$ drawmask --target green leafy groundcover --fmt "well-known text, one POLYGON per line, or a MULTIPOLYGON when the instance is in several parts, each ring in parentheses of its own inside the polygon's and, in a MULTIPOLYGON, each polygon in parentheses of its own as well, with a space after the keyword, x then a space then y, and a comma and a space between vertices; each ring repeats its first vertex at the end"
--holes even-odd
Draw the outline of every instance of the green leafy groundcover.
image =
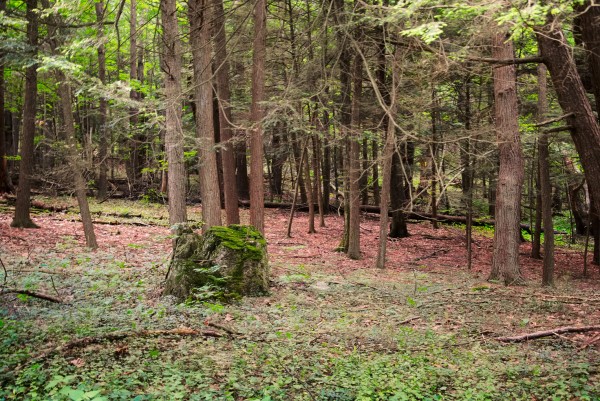
MULTIPOLYGON (((325 343, 311 344, 296 340, 293 335, 275 333, 266 340, 257 342, 239 339, 227 344, 218 339, 190 338, 156 338, 134 339, 128 342, 125 352, 121 352, 122 344, 106 343, 79 351, 72 355, 58 355, 47 361, 24 365, 3 374, 0 392, 0 400, 232 400, 317 400, 321 401, 416 400, 599 400, 598 384, 590 381, 590 365, 574 361, 563 367, 551 359, 552 348, 532 353, 527 360, 519 359, 517 346, 501 346, 486 348, 474 343, 466 352, 464 347, 458 348, 453 337, 438 335, 430 331, 418 333, 410 329, 402 329, 397 336, 398 351, 387 353, 363 352, 325 343)), ((15 320, 3 316, 0 326, 3 363, 13 363, 24 355, 11 357, 10 349, 20 345, 19 340, 28 328, 15 320)))

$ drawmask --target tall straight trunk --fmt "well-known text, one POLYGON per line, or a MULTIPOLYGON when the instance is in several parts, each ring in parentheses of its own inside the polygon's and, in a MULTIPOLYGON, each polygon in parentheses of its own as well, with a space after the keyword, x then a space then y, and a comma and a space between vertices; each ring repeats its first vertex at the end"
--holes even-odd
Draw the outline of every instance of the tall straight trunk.
POLYGON ((213 103, 211 59, 212 48, 211 44, 210 25, 211 18, 209 4, 209 0, 188 0, 188 14, 190 26, 190 42, 192 51, 194 76, 193 80, 194 94, 194 100, 196 107, 195 119, 196 125, 196 135, 198 139, 199 161, 199 173, 202 204, 203 226, 203 232, 211 227, 221 225, 221 210, 220 195, 215 147, 213 116, 213 103))
MULTIPOLYGON (((388 214, 390 197, 390 191, 392 167, 392 159, 394 154, 395 142, 395 126, 393 121, 387 121, 387 130, 383 152, 383 180, 381 192, 379 238, 379 248, 376 263, 376 267, 381 269, 385 268, 389 218, 388 214)), ((390 99, 389 114, 383 118, 392 120, 395 116, 396 112, 396 87, 398 79, 398 68, 397 64, 398 54, 399 50, 396 50, 394 59, 392 61, 392 88, 390 92, 390 99)))
POLYGON ((536 34, 540 52, 551 75, 553 86, 556 92, 559 104, 565 113, 570 115, 565 120, 566 124, 571 127, 571 135, 582 164, 585 176, 588 183, 595 210, 600 210, 600 186, 597 179, 600 175, 600 127, 595 116, 579 75, 577 71, 571 48, 568 43, 559 25, 551 23, 538 29, 536 34))
MULTIPOLYGON (((552 286, 554 283, 554 231, 552 213, 552 188, 550 178, 549 149, 548 138, 550 135, 542 130, 538 143, 539 175, 542 202, 541 202, 544 233, 544 259, 542 284, 546 286, 552 286)), ((538 121, 543 121, 548 109, 547 100, 547 67, 541 63, 538 67, 538 121)))
POLYGON ((227 224, 239 224, 240 220, 238 204, 238 200, 237 185, 235 173, 235 164, 234 151, 232 141, 232 116, 230 102, 229 68, 229 62, 226 47, 225 17, 224 12, 223 0, 212 0, 214 10, 213 13, 213 34, 215 50, 216 80, 216 89, 219 107, 219 124, 221 152, 223 175, 223 184, 224 200, 227 224))
POLYGON ((432 109, 431 113, 432 133, 432 141, 430 145, 431 167, 431 172, 432 176, 431 181, 431 211, 433 219, 432 224, 434 229, 438 229, 439 225, 437 219, 437 207, 438 199, 437 195, 438 177, 438 163, 437 159, 438 155, 438 122, 439 118, 438 103, 435 87, 432 91, 432 109))
MULTIPOLYGON (((11 187, 9 177, 7 160, 5 156, 7 155, 6 140, 6 125, 4 115, 5 117, 5 92, 4 65, 0 65, 0 194, 4 193, 11 192, 11 187)), ((1 3, 5 6, 5 1, 1 3)))
POLYGON ((369 198, 369 188, 368 184, 369 168, 369 159, 368 161, 369 154, 368 150, 369 144, 368 138, 364 137, 362 140, 361 148, 362 154, 362 167, 361 169, 359 183, 361 195, 361 204, 367 205, 369 198))
MULTIPOLYGON (((518 120, 518 112, 516 82, 516 69, 514 65, 494 67, 493 77, 494 81, 494 104, 496 133, 499 150, 500 164, 496 194, 496 225, 494 235, 492 270, 489 278, 503 281, 505 285, 517 284, 523 281, 519 266, 520 224, 520 211, 521 189, 524 178, 524 162, 520 142, 518 120)), ((513 44, 505 34, 496 34, 493 39, 492 56, 497 59, 510 59, 514 58, 513 44)))
MULTIPOLYGON (((127 173, 130 183, 135 185, 141 177, 141 149, 142 139, 138 131, 139 117, 138 118, 139 110, 136 106, 130 109, 130 121, 128 146, 127 173)), ((130 33, 129 38, 130 42, 129 53, 129 76, 131 81, 139 80, 137 64, 138 60, 137 37, 138 39, 137 26, 137 0, 130 0, 130 33)), ((140 95, 135 89, 131 89, 130 94, 130 98, 135 101, 140 100, 140 95)))
POLYGON ((314 188, 313 192, 317 204, 318 202, 319 222, 319 227, 326 227, 324 215, 325 213, 325 206, 322 201, 323 200, 322 191, 322 185, 321 179, 322 175, 321 168, 321 147, 319 138, 316 136, 312 136, 313 148, 313 166, 315 173, 315 178, 313 188, 314 188))
MULTIPOLYGON (((105 199, 107 195, 108 180, 107 179, 107 160, 108 138, 107 125, 108 103, 106 98, 102 96, 99 101, 99 135, 98 162, 99 170, 97 199, 105 199)), ((105 9, 103 1, 100 0, 95 3, 96 18, 98 23, 97 30, 97 36, 99 41, 98 52, 98 77, 104 86, 106 83, 106 57, 104 41, 104 30, 103 26, 105 9)))
MULTIPOLYGON (((310 166, 308 151, 310 141, 310 137, 306 139, 305 149, 302 150, 307 154, 302 164, 302 168, 304 173, 304 182, 306 186, 306 190, 309 213, 308 220, 309 225, 308 228, 308 233, 316 233, 314 221, 315 223, 314 193, 311 181, 311 177, 310 166)), ((302 173, 298 174, 301 175, 302 173)))
MULTIPOLYGON (((36 112, 37 88, 37 64, 34 63, 26 68, 23 113, 23 124, 20 145, 19 180, 16 197, 16 202, 14 218, 11 223, 11 227, 34 228, 38 227, 30 218, 31 176, 33 172, 34 162, 34 144, 36 112)), ((27 41, 32 52, 29 56, 33 59, 37 54, 38 38, 38 23, 37 0, 26 0, 27 9, 26 13, 27 27, 27 41)))
POLYGON ((351 134, 349 138, 348 159, 347 169, 349 180, 349 206, 348 247, 347 254, 350 259, 360 259, 360 180, 361 175, 360 154, 360 103, 362 95, 362 57, 356 53, 353 63, 352 80, 353 91, 352 96, 351 121, 351 134))
POLYGON ((98 247, 91 215, 87 198, 87 187, 83 172, 85 167, 84 162, 81 157, 76 135, 75 125, 72 108, 72 100, 71 89, 66 77, 61 71, 57 71, 56 77, 59 82, 57 94, 60 100, 67 146, 67 155, 72 171, 74 180, 75 190, 86 240, 86 246, 94 250, 98 247))
MULTIPOLYGON (((299 147, 300 141, 297 136, 294 130, 290 133, 292 145, 292 150, 294 157, 295 164, 301 169, 298 171, 302 171, 302 166, 300 161, 302 149, 299 147)), ((300 188, 299 186, 301 201, 303 203, 307 203, 307 196, 305 187, 303 174, 296 176, 300 183, 300 188)))
POLYGON ((165 147, 168 167, 167 174, 169 221, 171 225, 187 222, 187 213, 185 200, 186 190, 186 175, 183 150, 184 150, 184 138, 182 124, 182 108, 181 101, 182 97, 181 82, 181 47, 179 35, 176 0, 161 0, 161 9, 163 32, 163 66, 166 108, 165 125, 165 147))
MULTIPOLYGON (((535 211, 535 215, 534 226, 532 232, 532 246, 531 257, 535 259, 542 259, 541 250, 541 243, 542 221, 542 199, 540 177, 540 167, 539 140, 535 142, 538 149, 538 158, 536 167, 537 174, 535 187, 536 189, 535 211)), ((538 99, 538 105, 539 103, 539 97, 538 99)))
POLYGON ((266 0, 256 0, 254 11, 254 30, 253 53, 251 119, 253 124, 250 137, 250 149, 251 155, 250 166, 251 170, 250 174, 250 224, 264 234, 264 191, 263 168, 263 129, 262 125, 263 111, 263 107, 261 103, 264 99, 265 74, 264 71, 266 55, 266 10, 267 12, 266 0))
MULTIPOLYGON (((7 160, 5 156, 7 156, 6 135, 5 106, 5 97, 6 85, 4 77, 5 68, 3 63, 0 63, 0 194, 10 192, 12 190, 9 176, 7 160)), ((0 1, 0 13, 6 10, 6 1, 0 1)), ((2 59, 5 53, 0 52, 0 59, 2 59)))

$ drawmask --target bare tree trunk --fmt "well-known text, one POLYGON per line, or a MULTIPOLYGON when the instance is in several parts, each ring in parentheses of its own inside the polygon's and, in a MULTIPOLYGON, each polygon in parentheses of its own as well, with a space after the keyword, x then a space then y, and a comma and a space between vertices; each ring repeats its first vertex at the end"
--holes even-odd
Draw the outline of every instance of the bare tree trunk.
POLYGON ((593 112, 574 61, 571 47, 569 46, 559 25, 550 23, 536 31, 540 52, 551 75, 554 88, 557 94, 559 103, 564 112, 570 116, 565 119, 566 124, 571 127, 571 135, 582 164, 594 204, 595 210, 600 210, 600 186, 597 179, 600 175, 600 127, 593 112))
MULTIPOLYGON (((492 265, 492 269, 489 279, 501 280, 507 285, 521 283, 522 278, 519 266, 520 226, 520 211, 521 189, 524 177, 523 167, 524 163, 520 144, 516 84, 516 70, 514 65, 494 67, 493 77, 494 81, 494 102, 496 130, 500 159, 500 166, 496 194, 496 226, 494 236, 494 245, 492 265)), ((512 43, 505 34, 495 34, 493 40, 492 56, 497 59, 514 59, 514 52, 512 43)))
MULTIPOLYGON (((383 152, 383 181, 380 193, 380 216, 379 239, 379 249, 376 262, 376 268, 385 269, 389 219, 388 214, 390 198, 390 191, 392 168, 392 161, 395 149, 395 125, 393 121, 388 121, 387 126, 387 130, 383 152)), ((392 87, 389 95, 390 99, 389 114, 383 118, 391 120, 395 119, 396 109, 396 86, 398 83, 398 69, 397 62, 399 50, 396 50, 392 64, 392 87)))
POLYGON ((315 214, 313 190, 311 181, 308 151, 309 146, 310 138, 307 137, 303 151, 307 153, 302 166, 304 173, 304 181, 306 188, 307 199, 309 211, 308 222, 309 226, 308 229, 308 233, 315 233, 315 214))
POLYGON ((239 224, 240 220, 239 214, 238 201, 237 184, 235 174, 235 166, 234 151, 232 141, 232 116, 230 102, 229 67, 229 63, 226 48, 225 20, 224 13, 223 0, 213 0, 214 13, 213 20, 213 34, 215 47, 216 81, 216 87, 219 109, 220 142, 222 159, 224 200, 227 219, 227 224, 239 224))
MULTIPOLYGON (((23 123, 21 139, 19 170, 19 179, 16 197, 15 215, 11 223, 11 227, 34 228, 39 227, 30 219, 31 176, 33 172, 34 162, 34 139, 36 126, 35 122, 36 116, 37 84, 37 64, 32 64, 26 68, 23 113, 23 123)), ((32 51, 31 55, 32 59, 37 55, 38 37, 38 23, 37 0, 26 0, 27 9, 26 13, 27 25, 27 41, 29 46, 32 51)))
POLYGON ((438 113, 439 115, 438 106, 439 108, 435 87, 432 91, 432 109, 431 113, 432 133, 432 141, 430 145, 431 165, 431 172, 432 176, 431 181, 431 211, 433 218, 432 223, 433 229, 438 229, 439 227, 437 219, 437 207, 438 199, 437 195, 438 177, 438 163, 437 159, 438 153, 438 113))
MULTIPOLYGON (((99 167, 98 186, 97 199, 105 199, 107 196, 108 181, 107 176, 107 158, 108 138, 107 125, 108 103, 105 97, 100 97, 99 104, 99 134, 98 163, 99 167)), ((97 36, 99 41, 98 52, 98 77, 104 86, 106 83, 106 58, 104 40, 104 30, 103 26, 105 9, 103 1, 99 0, 95 5, 96 16, 98 24, 97 29, 97 36)))
POLYGON ((178 24, 176 0, 161 0, 161 10, 163 30, 163 66, 166 103, 165 132, 165 145, 168 168, 168 195, 169 221, 171 225, 187 222, 187 213, 185 200, 186 176, 183 150, 184 140, 182 123, 181 86, 181 47, 178 29, 178 24))
MULTIPOLYGON (((542 130, 538 143, 539 177, 541 192, 541 201, 544 232, 544 259, 542 285, 551 286, 554 284, 554 231, 552 213, 552 188, 550 178, 549 149, 548 136, 550 135, 542 130)), ((541 63, 538 67, 538 121, 543 121, 548 108, 547 103, 547 67, 541 63)))
MULTIPOLYGON (((5 88, 4 69, 4 65, 0 63, 0 194, 4 193, 11 192, 11 186, 8 171, 6 143, 5 118, 5 88)), ((5 6, 6 2, 1 2, 1 6, 5 6)), ((0 53, 0 58, 2 57, 2 53, 0 53)), ((0 11, 2 11, 1 7, 0 11)))
POLYGON ((86 181, 83 175, 84 167, 84 163, 80 156, 80 151, 78 146, 72 108, 72 100, 71 89, 66 77, 62 72, 57 72, 56 77, 59 82, 58 91, 63 117, 64 126, 68 149, 68 158, 73 170, 75 190, 86 240, 86 246, 94 250, 98 247, 91 215, 87 199, 87 188, 86 181))
POLYGON ((266 10, 267 12, 266 0, 256 0, 254 12, 254 32, 253 53, 252 88, 251 119, 253 123, 250 138, 251 163, 250 190, 250 224, 264 234, 264 190, 263 167, 263 130, 262 126, 263 110, 261 103, 264 99, 264 92, 265 76, 264 70, 266 55, 266 10))
POLYGON ((221 206, 214 138, 212 77, 211 62, 212 48, 210 38, 210 27, 211 15, 208 0, 189 0, 188 5, 188 15, 190 26, 190 43, 192 50, 194 77, 193 81, 194 93, 194 100, 196 107, 195 119, 199 153, 199 173, 202 204, 203 226, 204 232, 213 226, 221 226, 221 206))
POLYGON ((347 254, 350 259, 358 259, 361 257, 360 252, 360 180, 361 173, 360 156, 360 103, 362 95, 362 58, 360 54, 356 54, 353 63, 352 79, 353 83, 352 103, 351 112, 351 134, 349 138, 349 145, 348 154, 349 158, 347 167, 349 184, 349 208, 348 247, 347 254))

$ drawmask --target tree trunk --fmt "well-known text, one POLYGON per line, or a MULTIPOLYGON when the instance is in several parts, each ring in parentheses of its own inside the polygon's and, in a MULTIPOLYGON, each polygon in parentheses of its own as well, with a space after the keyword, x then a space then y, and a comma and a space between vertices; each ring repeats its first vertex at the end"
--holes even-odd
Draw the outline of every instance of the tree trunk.
POLYGON ((259 230, 260 233, 264 235, 264 190, 263 167, 263 129, 262 125, 263 111, 263 107, 261 103, 264 99, 265 74, 264 70, 266 55, 266 13, 267 9, 266 0, 256 0, 254 12, 254 31, 253 54, 251 119, 254 126, 251 128, 250 143, 251 158, 250 195, 250 224, 259 230))
MULTIPOLYGON (((11 223, 11 227, 34 228, 38 226, 31 220, 30 213, 31 180, 34 164, 34 141, 36 126, 35 122, 36 118, 37 83, 37 64, 32 64, 26 68, 23 113, 23 124, 21 138, 19 170, 19 179, 16 197, 15 215, 11 223)), ((37 0, 26 0, 27 9, 26 13, 27 25, 27 41, 32 52, 29 56, 33 59, 37 56, 38 36, 38 21, 37 0)))
POLYGON ((600 127, 593 112, 574 61, 572 51, 558 25, 550 23, 543 27, 538 28, 536 34, 540 51, 545 63, 549 70, 559 103, 564 112, 571 115, 565 119, 565 123, 572 127, 571 135, 577 151, 579 155, 594 203, 595 210, 600 210, 600 186, 597 179, 600 175, 600 127))
MULTIPOLYGON (((97 198, 100 200, 107 198, 107 189, 108 185, 107 172, 107 158, 108 138, 107 125, 108 103, 106 98, 102 96, 99 101, 99 134, 98 163, 99 169, 97 198)), ((104 86, 106 83, 106 58, 104 40, 104 33, 103 26, 105 9, 103 1, 101 0, 95 3, 96 18, 98 23, 97 30, 97 36, 99 41, 98 52, 98 77, 104 86)))
POLYGON ((353 90, 351 108, 351 130, 349 138, 348 159, 348 163, 346 167, 348 172, 349 188, 349 206, 348 247, 347 254, 350 259, 360 259, 360 203, 361 199, 360 186, 361 168, 360 161, 360 131, 361 127, 360 120, 360 103, 362 96, 362 58, 360 54, 356 54, 353 62, 352 81, 353 90))
MULTIPOLYGON (((518 284, 523 281, 519 266, 520 224, 520 208, 521 192, 524 176, 524 163, 520 143, 518 120, 518 110, 516 84, 516 69, 514 65, 496 66, 493 73, 494 85, 494 104, 496 132, 499 150, 500 164, 496 193, 496 226, 494 234, 494 245, 492 265, 492 269, 489 279, 502 280, 505 285, 518 284)), ((493 41, 492 57, 496 59, 510 59, 514 58, 513 44, 505 34, 495 34, 493 41)))
POLYGON ((202 229, 205 233, 211 226, 221 226, 221 207, 214 138, 213 109, 213 103, 211 57, 212 50, 210 34, 210 10, 208 0, 189 0, 188 5, 188 14, 190 26, 190 43, 192 51, 194 76, 193 82, 194 92, 194 100, 196 107, 195 119, 196 125, 196 135, 198 139, 199 161, 199 175, 202 204, 202 212, 204 224, 202 229))
POLYGON ((179 39, 178 22, 176 0, 161 0, 161 10, 163 30, 163 64, 166 108, 165 127, 165 145, 168 168, 168 197, 169 219, 170 225, 187 222, 186 202, 186 176, 184 158, 184 140, 182 124, 181 85, 181 45, 179 39))
MULTIPOLYGON (((541 202, 544 233, 544 259, 542 285, 551 286, 554 284, 554 232, 552 212, 552 188, 550 178, 550 172, 548 134, 542 130, 538 143, 539 175, 541 194, 541 202)), ((548 108, 547 103, 547 67, 541 63, 538 67, 538 120, 543 121, 548 108)))
POLYGON ((59 83, 57 94, 60 100, 60 105, 62 110, 63 120, 68 150, 68 158, 73 171, 76 197, 78 202, 87 247, 94 249, 98 247, 91 215, 87 199, 87 188, 86 181, 83 175, 84 168, 84 163, 80 155, 80 151, 78 146, 72 108, 72 100, 71 89, 66 77, 61 70, 55 74, 59 83))
POLYGON ((380 209, 379 248, 376 263, 376 267, 381 269, 385 268, 389 218, 388 213, 390 197, 390 191, 392 168, 392 163, 395 147, 395 125, 393 121, 396 113, 396 87, 398 79, 398 69, 397 62, 399 50, 396 49, 392 62, 392 87, 389 98, 390 98, 389 114, 383 117, 392 121, 387 121, 387 130, 383 152, 383 179, 382 188, 380 194, 380 209))
MULTIPOLYGON (((310 172, 308 148, 309 148, 310 139, 311 138, 307 137, 303 151, 307 154, 302 164, 304 175, 304 181, 306 188, 307 200, 309 208, 308 223, 309 224, 308 229, 309 234, 316 232, 315 227, 315 217, 314 198, 315 200, 314 192, 312 186, 310 172)), ((299 172, 299 176, 303 173, 299 172)))
POLYGON ((438 199, 437 195, 438 177, 438 164, 437 160, 438 154, 438 122, 439 118, 438 103, 435 87, 432 91, 432 109, 431 113, 432 133, 432 141, 430 145, 431 165, 431 212, 434 218, 432 225, 434 229, 439 229, 438 223, 436 218, 437 214, 437 207, 438 199))
POLYGON ((235 158, 232 140, 232 116, 230 102, 229 67, 229 63, 226 48, 225 18, 224 13, 223 0, 213 0, 214 13, 213 20, 213 33, 215 49, 215 59, 216 89, 219 107, 219 124, 223 177, 223 183, 224 201, 228 225, 233 224, 239 224, 240 220, 239 214, 238 201, 237 185, 235 173, 235 158))

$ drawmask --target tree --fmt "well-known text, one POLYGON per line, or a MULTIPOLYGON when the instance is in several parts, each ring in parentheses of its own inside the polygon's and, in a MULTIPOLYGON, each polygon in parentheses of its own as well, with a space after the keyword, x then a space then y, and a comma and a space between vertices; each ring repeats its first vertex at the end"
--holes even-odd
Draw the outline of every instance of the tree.
MULTIPOLYGON (((524 163, 520 143, 516 83, 516 69, 514 64, 494 67, 493 75, 494 83, 494 104, 495 126, 500 158, 500 166, 496 194, 496 224, 494 232, 494 245, 492 267, 489 280, 502 280, 506 285, 513 284, 519 284, 522 280, 519 264, 521 189, 524 178, 524 163)), ((514 59, 513 45, 506 34, 500 33, 493 36, 492 55, 494 59, 514 59)))
MULTIPOLYGON (((552 188, 550 178, 549 151, 548 133, 542 129, 538 142, 539 175, 541 198, 542 215, 544 231, 544 259, 542 284, 551 287, 554 283, 554 230, 552 214, 552 188)), ((538 66, 538 120, 542 122, 547 111, 547 69, 543 63, 538 66)))
POLYGON ((234 150, 232 142, 232 116, 230 102, 229 70, 230 66, 227 54, 226 46, 225 19, 224 13, 223 0, 213 0, 214 13, 212 30, 215 49, 215 67, 217 102, 219 106, 219 129, 223 172, 224 192, 224 200, 227 219, 227 224, 239 224, 240 220, 238 205, 238 197, 235 172, 234 150))
POLYGON ((163 56, 162 65, 164 81, 166 107, 165 126, 165 145, 168 168, 168 191, 169 221, 171 225, 188 221, 185 200, 185 183, 184 142, 182 123, 181 88, 181 48, 178 25, 176 0, 161 0, 161 9, 163 32, 163 56))
POLYGON ((217 166, 214 137, 213 110, 211 55, 212 50, 210 32, 210 17, 208 0, 189 0, 188 5, 188 14, 190 25, 190 44, 192 48, 194 77, 193 81, 196 110, 195 115, 200 164, 199 168, 203 218, 204 222, 203 230, 207 231, 210 227, 221 225, 221 215, 217 166))
POLYGON ((38 41, 38 21, 37 0, 27 0, 26 3, 27 8, 26 12, 27 28, 27 41, 30 48, 30 65, 26 68, 23 113, 23 123, 21 139, 19 170, 19 178, 17 192, 17 197, 14 217, 11 223, 11 227, 32 228, 38 227, 32 220, 30 216, 31 176, 33 172, 34 164, 34 139, 36 127, 37 71, 38 66, 35 60, 37 55, 38 41))
POLYGON ((254 30, 253 53, 252 76, 252 91, 251 118, 253 125, 250 132, 250 150, 251 154, 250 165, 250 224, 257 228, 264 235, 264 190, 263 167, 263 129, 262 125, 263 111, 264 92, 265 76, 264 68, 266 55, 266 0, 256 0, 254 8, 254 30))
MULTIPOLYGON (((101 96, 99 102, 99 143, 98 154, 99 164, 98 187, 97 198, 101 200, 107 198, 107 193, 108 181, 107 177, 108 133, 107 126, 108 104, 106 97, 101 96)), ((97 34, 99 42, 98 49, 98 77, 103 85, 106 85, 106 54, 104 40, 104 30, 103 26, 105 10, 103 1, 100 0, 95 3, 96 18, 98 23, 97 30, 97 34)))

